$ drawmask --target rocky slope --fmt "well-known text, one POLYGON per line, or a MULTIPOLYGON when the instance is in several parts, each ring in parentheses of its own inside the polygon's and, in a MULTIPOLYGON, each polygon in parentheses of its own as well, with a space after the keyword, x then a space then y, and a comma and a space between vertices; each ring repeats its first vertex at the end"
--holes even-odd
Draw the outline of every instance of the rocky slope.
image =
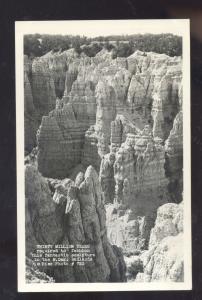
MULTIPOLYGON (((36 244, 49 244, 53 245, 57 244, 68 245, 90 245, 90 252, 96 255, 91 262, 87 262, 84 266, 75 265, 72 267, 71 265, 59 267, 40 267, 39 272, 44 272, 51 276, 57 282, 90 282, 125 281, 125 265, 121 251, 116 246, 112 246, 107 239, 105 210, 100 192, 101 188, 99 182, 97 173, 92 166, 88 167, 85 173, 79 173, 74 183, 71 179, 66 179, 62 181, 47 180, 39 174, 35 166, 28 164, 25 169, 25 176, 26 180, 25 184, 26 192, 26 253, 29 258, 31 254, 36 248, 36 244)), ((29 267, 29 273, 31 272, 29 267)))
POLYGON ((169 203, 162 206, 158 209, 157 217, 154 228, 152 229, 150 238, 148 251, 145 251, 140 257, 143 262, 143 272, 138 273, 136 279, 137 282, 148 282, 152 281, 173 282, 181 282, 184 280, 183 257, 183 203, 177 204, 169 203))

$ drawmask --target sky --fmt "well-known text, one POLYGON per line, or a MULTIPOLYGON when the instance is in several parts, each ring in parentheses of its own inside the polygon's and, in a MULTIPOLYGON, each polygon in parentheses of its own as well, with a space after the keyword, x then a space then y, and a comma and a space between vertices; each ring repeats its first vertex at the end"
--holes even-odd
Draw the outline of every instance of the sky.
POLYGON ((184 27, 188 21, 187 19, 173 20, 162 20, 109 20, 75 21, 16 21, 16 28, 26 34, 36 33, 47 34, 79 35, 90 37, 129 34, 139 34, 152 33, 156 34, 165 33, 172 33, 178 35, 183 35, 184 27))

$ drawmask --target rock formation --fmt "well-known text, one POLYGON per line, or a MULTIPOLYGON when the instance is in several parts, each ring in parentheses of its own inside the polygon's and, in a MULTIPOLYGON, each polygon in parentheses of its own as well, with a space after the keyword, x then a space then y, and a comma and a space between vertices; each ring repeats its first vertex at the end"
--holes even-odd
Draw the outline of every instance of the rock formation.
POLYGON ((30 253, 31 249, 36 246, 36 243, 52 243, 54 244, 59 243, 63 235, 61 223, 61 216, 56 216, 56 206, 52 199, 48 184, 45 178, 40 175, 35 167, 29 164, 25 168, 25 188, 26 210, 26 239, 26 254, 30 253))
POLYGON ((177 114, 179 105, 178 91, 180 87, 181 79, 181 58, 177 57, 171 58, 164 54, 157 54, 150 52, 144 53, 137 51, 128 58, 129 69, 133 74, 129 88, 127 100, 133 112, 135 112, 144 120, 148 123, 153 123, 153 135, 165 139, 168 135, 172 127, 172 123, 176 114, 177 114))
POLYGON ((31 82, 32 86, 32 94, 34 102, 36 109, 42 117, 43 116, 45 115, 55 107, 56 97, 54 82, 53 76, 52 73, 49 68, 48 62, 46 59, 42 58, 37 58, 33 61, 32 66, 31 82))
MULTIPOLYGON (((127 133, 136 133, 141 130, 147 125, 151 126, 154 137, 160 138, 164 141, 168 137, 173 125, 173 121, 179 111, 180 103, 179 95, 181 76, 181 62, 180 58, 172 58, 162 54, 148 53, 137 51, 131 56, 126 59, 112 59, 110 54, 105 49, 98 53, 94 58, 90 58, 84 55, 78 56, 72 51, 68 50, 61 54, 48 54, 33 63, 32 68, 35 73, 40 71, 45 75, 47 71, 56 85, 55 74, 61 71, 61 76, 64 77, 64 69, 66 68, 64 84, 64 94, 62 99, 56 101, 56 95, 50 91, 57 88, 49 88, 49 93, 46 97, 51 105, 47 104, 47 100, 42 100, 43 96, 39 89, 39 97, 42 99, 34 100, 40 106, 42 102, 46 110, 40 109, 46 116, 52 108, 53 112, 49 113, 48 118, 53 116, 56 117, 58 125, 64 140, 61 144, 68 143, 70 147, 64 151, 69 152, 66 156, 72 156, 72 148, 76 147, 74 141, 77 140, 82 151, 76 154, 77 159, 72 158, 72 165, 65 162, 65 155, 60 155, 58 165, 62 168, 60 177, 68 175, 69 170, 78 163, 82 163, 87 166, 90 157, 92 157, 91 163, 99 172, 99 163, 104 155, 119 148, 126 138, 127 133), (62 123, 59 119, 58 115, 72 115, 72 111, 74 114, 74 121, 76 129, 65 126, 64 116, 62 123), (35 72, 39 65, 41 69, 35 72), (70 138, 73 142, 68 142, 70 138), (54 97, 54 101, 50 100, 54 97), (78 138, 78 131, 80 135, 78 138)), ((41 172, 46 176, 58 176, 56 170, 55 174, 47 174, 46 168, 43 164, 40 155, 52 158, 52 150, 48 143, 42 149, 39 143, 40 156, 39 157, 39 167, 41 172)), ((45 81, 50 80, 44 75, 45 81)), ((43 122, 41 128, 43 136, 43 122)), ((35 86, 32 79, 32 87, 35 86)), ((55 143, 59 143, 56 138, 55 143)), ((45 93, 45 87, 42 92, 45 93)))
POLYGON ((99 172, 101 159, 100 157, 97 150, 98 148, 98 140, 94 125, 93 125, 86 131, 84 141, 84 149, 81 161, 82 161, 82 164, 87 167, 88 165, 92 164, 95 168, 99 172))
POLYGON ((41 244, 85 245, 90 245, 90 252, 95 255, 92 261, 88 262, 83 266, 76 265, 74 266, 65 266, 58 268, 54 268, 46 267, 39 270, 51 275, 56 282, 86 282, 125 281, 125 264, 120 250, 115 246, 111 246, 107 238, 106 229, 106 221, 105 210, 101 193, 101 189, 98 176, 94 168, 90 165, 86 170, 85 174, 79 173, 74 183, 71 179, 65 179, 52 186, 55 190, 52 198, 49 186, 48 181, 40 175, 34 166, 28 164, 25 169, 26 181, 26 242, 26 251, 28 258, 31 252, 35 249, 36 243, 41 244))
POLYGON ((38 155, 38 166, 39 170, 43 175, 47 177, 58 178, 64 178, 71 173, 71 169, 80 163, 82 152, 84 140, 83 139, 87 127, 85 124, 85 119, 81 119, 78 121, 73 109, 72 105, 72 103, 64 104, 64 108, 57 108, 51 112, 50 112, 48 116, 44 116, 37 136, 39 150, 38 155))
POLYGON ((183 259, 183 203, 177 204, 171 203, 167 203, 159 208, 157 213, 157 217, 154 228, 151 230, 151 234, 149 244, 149 249, 143 253, 140 257, 143 262, 143 268, 144 272, 138 273, 135 281, 140 282, 160 281, 164 282, 168 281, 173 282, 181 282, 184 280, 183 259))
POLYGON ((61 98, 67 89, 65 86, 65 82, 71 83, 76 79, 77 69, 75 70, 71 67, 72 61, 75 61, 78 56, 74 50, 71 49, 62 53, 52 51, 41 57, 30 61, 26 55, 24 61, 24 80, 25 88, 24 86, 25 96, 25 125, 26 130, 25 135, 25 148, 29 153, 36 144, 36 132, 40 124, 42 116, 46 115, 56 107, 56 97, 61 98))
MULTIPOLYGON (((100 51, 95 57, 88 57, 83 54, 79 55, 72 49, 62 52, 51 52, 26 64, 25 73, 25 114, 28 124, 25 134, 26 147, 29 151, 35 144, 35 135, 37 127, 37 171, 28 165, 26 169, 27 191, 27 223, 28 249, 38 241, 47 241, 46 232, 50 221, 52 228, 51 243, 61 242, 68 244, 88 243, 98 259, 83 267, 79 266, 64 268, 62 272, 55 269, 53 274, 47 273, 57 281, 71 282, 78 281, 125 281, 125 265, 119 247, 127 254, 148 249, 147 256, 150 261, 155 261, 156 267, 143 264, 144 272, 139 273, 136 279, 145 281, 158 280, 182 280, 181 263, 177 257, 177 275, 172 274, 158 273, 158 256, 163 261, 170 249, 167 243, 179 245, 181 241, 179 232, 171 234, 160 241, 155 236, 162 208, 177 210, 178 204, 164 204, 168 202, 179 203, 182 199, 183 134, 181 57, 170 57, 164 54, 137 51, 127 58, 112 59, 112 53, 105 50, 100 51), (34 225, 35 214, 42 221, 43 209, 39 209, 39 201, 47 207, 45 221, 34 225), (30 201, 34 196, 33 207, 30 201), (51 203, 49 208, 46 202, 51 203)), ((179 250, 175 248, 177 252, 169 254, 171 261, 175 261, 179 250)), ((163 218, 167 218, 165 212, 163 218)))
POLYGON ((165 152, 163 146, 157 141, 154 142, 152 138, 151 133, 146 127, 142 132, 142 133, 136 136, 132 134, 128 134, 126 141, 116 153, 116 159, 114 165, 115 193, 115 204, 113 205, 114 209, 110 210, 110 205, 109 208, 108 218, 109 238, 113 235, 113 239, 119 239, 119 245, 127 252, 129 252, 146 247, 149 237, 150 231, 156 216, 156 211, 159 206, 167 201, 168 197, 167 187, 168 181, 165 175, 165 170, 164 168, 165 160, 164 156, 165 152), (120 237, 120 232, 123 232, 122 237, 120 237), (116 229, 121 226, 121 230, 116 229))

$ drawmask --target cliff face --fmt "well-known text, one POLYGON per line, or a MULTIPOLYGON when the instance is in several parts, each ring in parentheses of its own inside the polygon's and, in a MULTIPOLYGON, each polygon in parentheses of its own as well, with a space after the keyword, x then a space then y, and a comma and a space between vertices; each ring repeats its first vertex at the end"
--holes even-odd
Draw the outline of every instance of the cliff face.
POLYGON ((92 262, 88 262, 83 266, 68 266, 60 267, 60 270, 56 267, 50 270, 48 267, 41 269, 51 275, 56 282, 92 282, 121 281, 125 281, 125 264, 120 250, 115 246, 111 246, 107 238, 106 231, 106 221, 105 210, 101 194, 101 189, 97 174, 93 167, 89 166, 84 174, 80 172, 75 181, 68 179, 51 183, 52 195, 47 180, 40 175, 33 165, 27 165, 25 170, 26 178, 26 198, 27 202, 26 209, 26 235, 27 255, 34 250, 36 243, 41 244, 90 245, 90 252, 96 255, 92 262))
POLYGON ((140 117, 149 123, 153 123, 153 135, 165 139, 168 135, 172 127, 172 123, 179 107, 179 101, 178 92, 181 80, 181 59, 178 57, 171 58, 164 54, 156 54, 151 52, 147 53, 144 53, 137 51, 128 58, 128 62, 129 68, 133 74, 128 92, 128 96, 127 101, 129 102, 130 106, 135 113, 135 110, 140 117))
POLYGON ((52 51, 39 58, 34 58, 32 65, 32 76, 33 96, 37 105, 40 107, 41 112, 47 113, 55 107, 55 101, 56 97, 61 98, 67 88, 65 85, 65 83, 69 78, 72 83, 76 75, 73 74, 77 71, 71 67, 73 61, 76 66, 78 55, 73 48, 64 52, 54 52, 52 51), (41 109, 44 108, 44 111, 41 109))
POLYGON ((25 54, 24 62, 25 102, 25 120, 26 124, 25 141, 25 148, 29 153, 36 144, 36 132, 41 122, 42 116, 47 116, 49 112, 55 108, 56 104, 56 97, 61 98, 66 90, 68 89, 67 85, 71 86, 77 75, 76 71, 71 67, 72 61, 76 60, 78 56, 74 50, 71 49, 63 53, 55 52, 50 52, 40 58, 36 58, 32 61, 29 60, 25 54), (32 112, 30 110, 32 105, 32 112))
POLYGON ((153 281, 160 281, 181 282, 184 280, 183 255, 183 203, 177 204, 169 203, 162 206, 158 209, 156 222, 154 227, 151 232, 148 251, 142 254, 141 258, 143 262, 144 273, 138 273, 135 281, 139 282, 146 281, 148 282, 153 281))
POLYGON ((55 107, 55 103, 56 97, 54 82, 53 75, 49 68, 48 62, 46 59, 42 58, 37 58, 33 61, 32 66, 31 82, 32 86, 32 93, 35 107, 41 116, 45 115, 51 110, 55 107))
POLYGON ((84 136, 88 126, 86 124, 87 113, 82 115, 86 118, 79 118, 74 111, 72 103, 66 103, 62 108, 58 107, 56 109, 49 113, 49 115, 42 118, 42 122, 39 130, 37 138, 38 144, 38 167, 40 172, 45 176, 55 178, 63 178, 71 174, 71 169, 80 163, 83 146, 83 142, 84 136))

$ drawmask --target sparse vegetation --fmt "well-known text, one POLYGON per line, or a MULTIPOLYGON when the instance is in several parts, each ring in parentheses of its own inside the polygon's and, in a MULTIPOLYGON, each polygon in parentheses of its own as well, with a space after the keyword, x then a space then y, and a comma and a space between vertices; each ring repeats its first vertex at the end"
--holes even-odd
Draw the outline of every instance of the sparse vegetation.
POLYGON ((131 264, 128 268, 127 271, 129 280, 130 279, 135 279, 137 275, 139 272, 143 272, 143 262, 139 259, 138 259, 133 262, 131 264))

